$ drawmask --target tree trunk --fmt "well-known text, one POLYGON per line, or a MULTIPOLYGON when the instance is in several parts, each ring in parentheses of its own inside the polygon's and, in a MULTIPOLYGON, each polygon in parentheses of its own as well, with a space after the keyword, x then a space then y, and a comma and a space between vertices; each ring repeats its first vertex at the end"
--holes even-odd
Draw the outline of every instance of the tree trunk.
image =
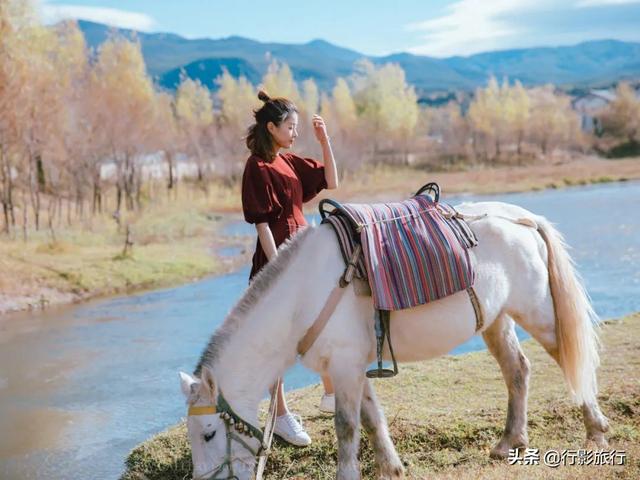
POLYGON ((39 190, 44 192, 46 187, 46 183, 45 174, 43 163, 41 155, 35 155, 36 168, 38 187, 39 190))
POLYGON ((70 227, 71 227, 72 223, 72 213, 71 215, 72 207, 72 203, 71 199, 68 199, 67 204, 67 226, 70 227))
POLYGON ((57 209, 58 225, 60 225, 62 221, 62 197, 58 197, 57 204, 57 209))
POLYGON ((116 212, 119 213, 121 209, 122 197, 122 190, 120 181, 119 180, 116 184, 116 212))
POLYGON ((98 166, 94 171, 93 176, 93 189, 92 210, 93 214, 97 213, 102 213, 102 198, 101 185, 100 170, 98 166))
POLYGON ((3 232, 7 235, 11 234, 10 233, 10 222, 9 217, 8 206, 6 202, 5 202, 3 197, 2 205, 3 207, 4 223, 3 232))
POLYGON ((135 185, 135 196, 136 208, 141 211, 142 205, 141 189, 142 185, 142 173, 138 171, 135 175, 135 181, 134 179, 135 185))
POLYGON ((13 198, 13 182, 11 168, 8 164, 8 173, 7 177, 8 181, 7 186, 7 202, 10 216, 11 220, 11 226, 15 228, 16 222, 14 209, 13 198))
MULTIPOLYGON (((8 169, 5 160, 4 145, 0 144, 0 173, 1 177, 0 192, 0 201, 2 204, 4 221, 3 232, 8 235, 10 232, 10 226, 8 206, 7 196, 8 184, 7 173, 8 169)), ((9 170, 9 176, 10 174, 10 168, 9 170)))
POLYGON ((170 152, 165 151, 165 155, 168 163, 168 176, 169 174, 168 180, 167 189, 170 190, 174 187, 174 171, 173 158, 173 154, 170 152))
POLYGON ((36 231, 39 231, 40 223, 40 208, 41 204, 40 191, 40 172, 38 168, 42 168, 40 161, 40 167, 38 165, 38 156, 28 152, 28 164, 29 166, 28 175, 29 195, 31 204, 34 214, 34 224, 36 231))
POLYGON ((125 197, 125 203, 127 210, 132 211, 135 209, 134 201, 135 177, 135 166, 132 157, 128 152, 125 157, 125 165, 123 179, 123 186, 125 197))
POLYGON ((22 192, 23 218, 22 220, 23 240, 26 243, 28 239, 28 228, 27 224, 28 220, 28 210, 26 207, 27 203, 25 190, 23 188, 22 192))
POLYGON ((57 240, 55 231, 54 226, 54 220, 56 212, 57 200, 53 195, 49 200, 48 211, 48 225, 51 238, 51 241, 55 243, 57 240))

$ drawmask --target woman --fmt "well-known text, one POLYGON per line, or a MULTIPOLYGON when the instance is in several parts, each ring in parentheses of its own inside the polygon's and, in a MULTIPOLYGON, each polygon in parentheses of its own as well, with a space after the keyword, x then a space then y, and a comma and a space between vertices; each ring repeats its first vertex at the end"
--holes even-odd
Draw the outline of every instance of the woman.
MULTIPOLYGON (((312 121, 315 135, 322 148, 324 165, 310 158, 303 158, 291 153, 280 153, 281 149, 290 149, 298 135, 298 113, 294 103, 284 98, 271 98, 263 91, 257 95, 264 105, 254 112, 255 124, 249 128, 246 143, 251 153, 246 163, 242 183, 242 201, 245 220, 256 225, 258 237, 250 275, 250 282, 267 262, 276 256, 278 246, 307 224, 303 215, 302 204, 312 199, 324 188, 335 189, 338 185, 336 166, 325 124, 320 116, 314 115, 312 121)), ((283 383, 278 382, 278 406, 275 433, 288 442, 300 446, 309 445, 312 441, 297 418, 289 412, 283 392, 283 383)), ((322 377, 326 392, 320 403, 320 410, 334 412, 333 387, 329 378, 322 377)))

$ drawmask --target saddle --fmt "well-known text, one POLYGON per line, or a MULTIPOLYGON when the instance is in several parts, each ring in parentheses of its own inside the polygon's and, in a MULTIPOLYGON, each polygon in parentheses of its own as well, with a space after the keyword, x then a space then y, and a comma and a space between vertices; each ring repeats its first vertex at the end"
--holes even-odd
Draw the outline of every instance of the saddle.
POLYGON ((330 224, 337 236, 346 267, 340 283, 343 287, 353 279, 357 294, 370 294, 374 302, 378 368, 367 372, 368 377, 389 377, 397 374, 397 366, 390 337, 390 315, 392 311, 418 306, 443 298, 463 290, 467 291, 476 315, 476 331, 482 327, 482 317, 477 298, 473 290, 474 268, 469 249, 477 245, 477 240, 473 232, 452 206, 439 202, 440 188, 433 182, 424 186, 411 198, 402 202, 373 204, 342 204, 329 199, 322 200, 319 206, 322 222, 330 224), (382 368, 382 350, 386 338, 393 362, 393 370, 382 368))

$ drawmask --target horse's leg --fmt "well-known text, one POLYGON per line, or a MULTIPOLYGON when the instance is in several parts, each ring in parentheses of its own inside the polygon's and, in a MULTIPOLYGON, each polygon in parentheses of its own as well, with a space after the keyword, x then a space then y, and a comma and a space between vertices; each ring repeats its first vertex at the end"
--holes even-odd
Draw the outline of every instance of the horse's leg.
POLYGON ((505 429, 501 439, 490 453, 491 458, 507 458, 510 449, 528 446, 527 421, 527 401, 530 365, 521 348, 515 332, 515 322, 508 316, 502 313, 482 335, 489 350, 496 359, 501 369, 508 391, 508 409, 505 429))
MULTIPOLYGON (((532 313, 516 317, 517 322, 540 343, 547 352, 556 362, 560 367, 559 356, 559 348, 556 335, 555 316, 551 300, 549 299, 532 313)), ((597 399, 594 398, 594 402, 584 403, 581 405, 587 440, 595 443, 598 448, 608 448, 608 443, 605 437, 605 433, 609 430, 609 426, 607 418, 601 412, 597 399)))
POLYGON ((361 414, 362 424, 370 439, 375 455, 379 479, 398 479, 403 477, 404 469, 400 459, 391 440, 388 430, 386 419, 382 410, 370 381, 365 378, 361 407, 361 414))
POLYGON ((357 480, 361 478, 358 457, 360 438, 360 411, 365 377, 363 370, 357 371, 353 368, 347 371, 343 368, 339 375, 331 374, 335 389, 336 407, 334 420, 338 444, 338 451, 337 480, 357 480))

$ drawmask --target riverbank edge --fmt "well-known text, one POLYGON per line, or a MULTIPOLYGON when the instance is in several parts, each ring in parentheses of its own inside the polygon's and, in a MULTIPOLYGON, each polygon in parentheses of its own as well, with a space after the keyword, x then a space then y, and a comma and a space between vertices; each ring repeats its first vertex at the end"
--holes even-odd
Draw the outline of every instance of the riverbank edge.
MULTIPOLYGON (((510 465, 505 461, 489 460, 489 450, 500 437, 506 417, 507 393, 498 365, 486 350, 410 364, 401 364, 400 373, 394 380, 376 380, 374 384, 388 420, 392 437, 407 470, 407 479, 437 478, 458 480, 520 478, 540 479, 596 478, 625 479, 640 478, 640 382, 637 375, 640 362, 637 352, 640 341, 640 312, 618 319, 604 321, 600 330, 603 346, 601 367, 598 372, 600 389, 598 397, 603 412, 610 420, 609 449, 626 452, 626 466, 579 465, 551 468, 544 465, 510 465)), ((530 339, 521 343, 531 365, 528 426, 530 447, 539 449, 541 454, 552 449, 559 451, 585 448, 585 433, 579 409, 571 403, 559 368, 536 341, 530 339)), ((320 385, 312 385, 287 393, 290 409, 302 415, 313 442, 309 448, 299 449, 277 442, 268 463, 267 478, 328 480, 335 477, 336 444, 332 417, 319 412, 317 406, 321 393, 320 385)), ((184 420, 133 448, 126 460, 122 480, 176 480, 190 477, 191 461, 184 420)), ((371 448, 365 438, 361 448, 362 478, 375 478, 371 448)), ((264 401, 261 408, 263 418, 267 406, 264 401)))
MULTIPOLYGON (((343 183, 350 186, 337 191, 323 192, 318 198, 306 205, 306 211, 316 211, 319 199, 331 197, 339 201, 378 201, 405 198, 421 185, 416 184, 416 175, 422 174, 430 181, 436 181, 446 190, 446 194, 485 194, 512 193, 635 180, 640 179, 640 159, 612 160, 586 157, 552 165, 535 165, 518 167, 482 168, 448 172, 424 172, 410 167, 376 167, 366 175, 346 179, 343 183)), ((82 302, 89 300, 176 286, 213 276, 231 272, 250 259, 252 238, 243 237, 231 238, 210 233, 206 236, 199 237, 198 242, 203 250, 207 249, 211 258, 210 266, 203 265, 195 275, 188 267, 184 275, 174 275, 167 279, 162 276, 140 283, 132 282, 121 288, 113 288, 107 284, 79 291, 70 284, 69 290, 61 290, 52 285, 40 285, 37 292, 26 295, 5 295, 0 292, 0 321, 9 314, 21 311, 42 310, 49 307, 82 302), (230 258, 218 254, 217 250, 230 245, 241 245, 244 254, 230 258)), ((234 206, 211 211, 212 215, 222 214, 226 216, 241 212, 240 203, 234 206)), ((177 242, 171 245, 172 249, 191 248, 188 244, 177 242)))
MULTIPOLYGON (((187 261, 177 260, 172 263, 175 270, 185 272, 183 274, 172 272, 158 275, 150 281, 146 280, 138 283, 132 282, 120 287, 105 284, 88 291, 74 288, 70 291, 61 290, 50 285, 41 285, 37 291, 24 295, 7 295, 0 292, 0 322, 14 314, 29 312, 36 312, 94 300, 105 299, 123 295, 139 294, 150 291, 181 286, 207 278, 231 273, 250 261, 249 247, 254 239, 239 236, 231 237, 213 234, 195 239, 200 258, 207 260, 195 269, 187 261), (228 247, 240 249, 240 254, 228 256, 217 253, 228 247)), ((192 245, 182 244, 172 243, 171 248, 189 249, 192 245)), ((136 256, 145 247, 136 247, 135 252, 128 261, 135 261, 136 256)), ((73 276, 65 272, 55 272, 57 276, 73 276)), ((228 210, 215 213, 229 214, 228 210)), ((219 230, 225 230, 222 225, 219 230)))

